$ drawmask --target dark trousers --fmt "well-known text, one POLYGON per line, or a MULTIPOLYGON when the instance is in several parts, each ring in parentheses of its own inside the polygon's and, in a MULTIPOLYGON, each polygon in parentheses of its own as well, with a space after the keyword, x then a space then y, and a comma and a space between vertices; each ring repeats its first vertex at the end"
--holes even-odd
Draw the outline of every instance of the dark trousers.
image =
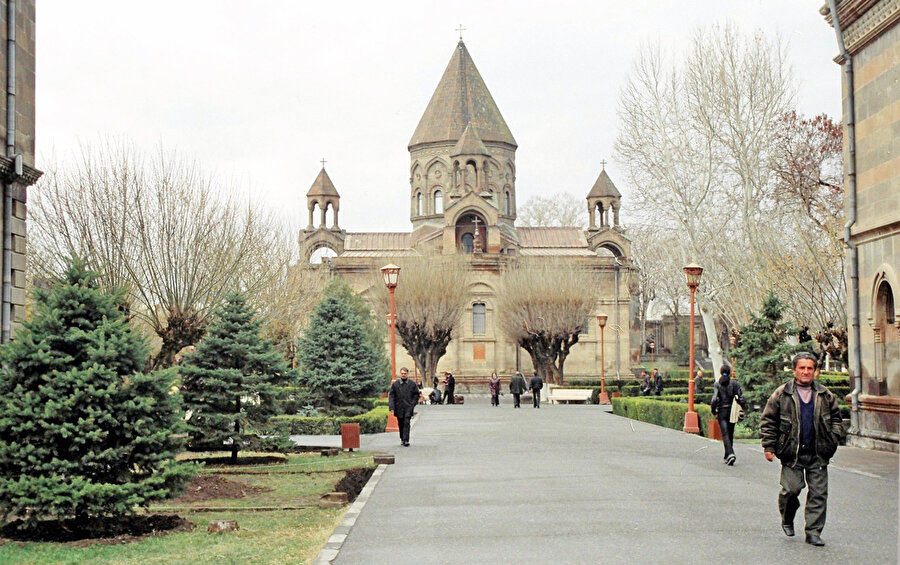
POLYGON ((521 393, 512 393, 514 401, 514 408, 519 408, 520 406, 520 401, 521 393))
POLYGON ((406 417, 397 417, 398 422, 399 432, 401 442, 409 442, 410 432, 410 426, 411 416, 406 417))
POLYGON ((827 467, 819 464, 817 458, 814 454, 799 454, 796 467, 782 466, 780 483, 782 488, 778 497, 779 510, 784 524, 792 524, 796 513, 799 507, 799 495, 804 486, 808 486, 805 514, 805 530, 806 534, 820 535, 825 524, 828 486, 828 476, 827 467))
POLYGON ((447 390, 445 393, 445 403, 448 404, 455 404, 454 391, 454 390, 450 389, 452 390, 447 390))
POLYGON ((533 391, 533 407, 535 408, 539 408, 540 406, 540 397, 541 391, 539 390, 537 391, 533 391))
POLYGON ((499 406, 499 394, 493 395, 492 393, 491 398, 491 402, 492 406, 499 406))
POLYGON ((730 410, 726 412, 719 410, 718 413, 717 418, 720 428, 725 451, 725 455, 726 459, 730 455, 734 455, 733 440, 735 424, 730 422, 730 410))

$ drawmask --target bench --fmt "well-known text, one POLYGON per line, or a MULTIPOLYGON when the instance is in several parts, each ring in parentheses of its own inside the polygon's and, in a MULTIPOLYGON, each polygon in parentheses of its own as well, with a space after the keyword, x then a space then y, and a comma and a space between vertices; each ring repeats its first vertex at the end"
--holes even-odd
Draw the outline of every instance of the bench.
POLYGON ((585 402, 590 401, 592 395, 593 389, 587 388, 584 389, 560 388, 553 385, 549 385, 548 399, 551 404, 557 404, 563 402, 585 402))

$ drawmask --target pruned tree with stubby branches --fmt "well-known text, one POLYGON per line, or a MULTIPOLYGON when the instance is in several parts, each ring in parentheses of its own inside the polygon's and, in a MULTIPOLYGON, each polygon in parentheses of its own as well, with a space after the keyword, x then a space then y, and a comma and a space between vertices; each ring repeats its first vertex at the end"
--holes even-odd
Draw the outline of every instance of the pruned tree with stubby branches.
POLYGON ((161 341, 159 351, 149 362, 150 369, 171 366, 178 351, 202 339, 210 313, 223 302, 227 293, 239 290, 252 296, 279 275, 289 256, 281 253, 282 229, 254 204, 241 201, 229 187, 203 174, 197 165, 163 150, 147 158, 131 145, 110 143, 94 147, 85 146, 77 162, 54 168, 43 179, 31 203, 31 240, 36 276, 50 278, 60 271, 66 258, 73 254, 83 257, 90 267, 99 273, 104 288, 126 287, 132 316, 145 323, 161 341))
POLYGON ((504 332, 531 356, 534 367, 550 382, 562 383, 564 379, 564 364, 573 346, 578 343, 579 337, 596 306, 598 297, 597 275, 586 267, 579 267, 553 260, 520 259, 519 263, 510 267, 502 276, 502 289, 497 298, 498 323, 504 332))
MULTIPOLYGON (((431 257, 398 261, 401 267, 399 283, 395 291, 396 330, 403 346, 415 362, 419 372, 428 383, 433 380, 438 363, 445 353, 461 318, 469 297, 466 257, 431 257)), ((380 278, 372 283, 374 288, 379 288, 376 295, 379 312, 386 315, 389 310, 389 294, 380 278)))

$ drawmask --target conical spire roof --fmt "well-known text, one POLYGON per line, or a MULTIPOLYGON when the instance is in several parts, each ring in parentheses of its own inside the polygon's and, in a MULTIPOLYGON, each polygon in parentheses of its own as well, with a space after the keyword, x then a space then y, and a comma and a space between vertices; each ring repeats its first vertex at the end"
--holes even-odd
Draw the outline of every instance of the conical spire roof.
POLYGON ((517 146, 515 141, 495 102, 462 41, 460 41, 409 143, 410 148, 423 143, 457 141, 463 134, 467 125, 471 124, 477 127, 482 140, 489 142, 502 142, 517 146))
POLYGON ((331 196, 340 197, 335 187, 327 173, 323 167, 306 195, 309 197, 316 196, 331 196))
POLYGON ((601 172, 588 195, 588 198, 601 197, 610 197, 621 198, 621 195, 608 175, 605 170, 605 167, 601 172))
POLYGON ((475 126, 470 123, 466 127, 461 138, 460 138, 450 155, 453 157, 460 155, 482 155, 491 156, 481 139, 475 126))

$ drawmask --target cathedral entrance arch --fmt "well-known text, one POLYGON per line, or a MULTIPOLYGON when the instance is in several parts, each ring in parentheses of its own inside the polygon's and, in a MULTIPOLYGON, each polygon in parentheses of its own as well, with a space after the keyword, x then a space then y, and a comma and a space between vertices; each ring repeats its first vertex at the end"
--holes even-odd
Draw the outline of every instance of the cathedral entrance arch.
POLYGON ((481 253, 485 251, 486 231, 486 222, 484 216, 472 210, 461 215, 455 225, 457 249, 463 253, 481 253))

